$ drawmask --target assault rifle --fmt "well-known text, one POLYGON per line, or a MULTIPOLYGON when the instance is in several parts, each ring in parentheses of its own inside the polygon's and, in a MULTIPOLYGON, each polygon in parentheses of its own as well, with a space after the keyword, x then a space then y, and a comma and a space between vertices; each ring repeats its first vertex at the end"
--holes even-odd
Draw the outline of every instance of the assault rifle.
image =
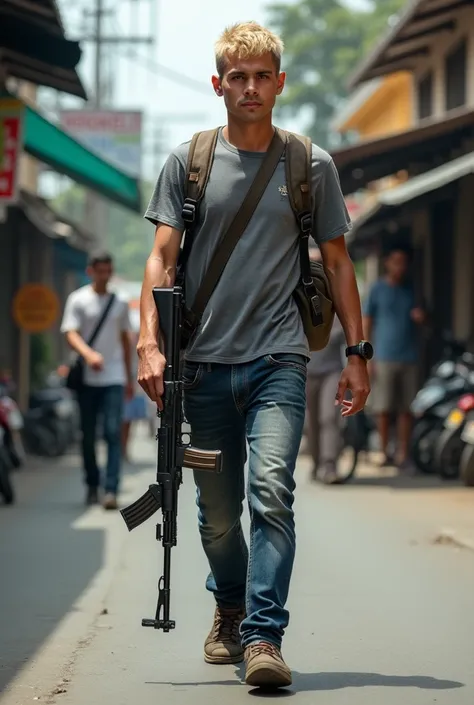
POLYGON ((222 460, 221 451, 207 451, 194 448, 183 442, 182 424, 184 421, 181 373, 181 338, 183 299, 182 287, 176 286, 172 288, 153 288, 154 301, 159 313, 159 326, 162 339, 162 351, 166 359, 166 365, 163 377, 164 385, 163 410, 158 412, 160 426, 157 432, 158 450, 156 483, 150 485, 148 490, 132 504, 120 511, 129 531, 142 524, 161 508, 163 517, 163 530, 159 523, 156 528, 156 540, 161 541, 164 549, 164 569, 158 585, 158 601, 154 619, 142 619, 142 626, 161 630, 168 632, 175 627, 175 621, 170 619, 170 572, 171 548, 177 544, 177 510, 178 490, 182 480, 182 467, 220 472, 222 460))

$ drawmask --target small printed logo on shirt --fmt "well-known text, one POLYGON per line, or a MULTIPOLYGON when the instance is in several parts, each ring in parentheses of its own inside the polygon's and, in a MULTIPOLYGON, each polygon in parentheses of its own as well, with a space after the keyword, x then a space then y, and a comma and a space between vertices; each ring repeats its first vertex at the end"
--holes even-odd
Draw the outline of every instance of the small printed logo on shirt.
POLYGON ((280 193, 282 199, 288 196, 288 191, 286 183, 285 185, 279 186, 278 189, 280 193))

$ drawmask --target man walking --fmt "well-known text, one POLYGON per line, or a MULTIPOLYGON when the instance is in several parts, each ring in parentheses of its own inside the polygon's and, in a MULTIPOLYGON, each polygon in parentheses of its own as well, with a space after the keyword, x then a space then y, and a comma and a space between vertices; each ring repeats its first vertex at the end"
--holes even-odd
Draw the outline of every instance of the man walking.
MULTIPOLYGON (((205 310, 198 331, 186 351, 183 373, 186 412, 194 444, 204 449, 219 448, 223 455, 223 471, 218 475, 195 471, 199 528, 210 571, 206 584, 216 603, 214 622, 204 645, 204 660, 214 664, 236 663, 246 658, 246 684, 263 687, 289 686, 292 673, 282 658, 281 642, 290 617, 286 607, 295 552, 294 471, 303 429, 308 352, 307 340, 293 294, 300 278, 299 231, 289 200, 283 156, 263 196, 231 256, 205 310), (251 521, 250 551, 243 537, 240 518, 243 508, 246 441, 249 447, 249 477, 247 492, 251 521)), ((216 95, 224 98, 228 123, 220 129, 205 195, 200 208, 191 253, 186 269, 186 302, 190 307, 215 247, 234 217, 273 139, 272 111, 277 97, 284 90, 285 74, 280 70, 282 43, 277 36, 255 23, 242 23, 225 30, 215 47, 217 74, 211 78, 216 95)), ((178 254, 185 225, 182 216, 189 142, 173 149, 160 175, 145 216, 156 226, 154 245, 146 266, 141 298, 141 327, 138 347, 140 384, 152 400, 162 407, 164 358, 157 345, 159 323, 151 288, 173 285, 178 254)), ((360 304, 353 266, 346 250, 344 235, 350 226, 335 167, 328 153, 312 145, 312 192, 314 227, 336 306, 349 345, 357 346, 363 336, 360 304)), ((362 409, 369 391, 365 358, 352 353, 338 385, 337 402, 345 415, 362 409), (343 398, 350 389, 352 402, 343 398)))
POLYGON ((102 428, 108 451, 107 465, 104 482, 103 506, 107 509, 116 509, 120 477, 121 455, 121 429, 124 397, 133 394, 131 367, 131 357, 129 311, 127 302, 120 300, 107 289, 113 273, 113 258, 106 252, 91 257, 87 270, 92 282, 71 293, 67 299, 61 329, 72 349, 83 358, 85 366, 83 383, 77 393, 81 422, 84 471, 87 489, 86 504, 96 504, 99 498, 100 474, 96 458, 95 446, 100 414, 102 417, 102 428), (104 312, 106 315, 91 347, 88 342, 104 312))
MULTIPOLYGON (((342 429, 340 415, 333 402, 341 373, 343 369, 342 352, 344 341, 344 333, 339 320, 336 316, 327 346, 323 350, 312 352, 307 368, 308 375, 307 382, 307 426, 306 430, 309 449, 313 462, 312 479, 322 481, 326 484, 331 484, 337 481, 337 463, 342 447, 342 429)), ((311 248, 310 258, 317 261, 321 260, 321 253, 315 248, 311 248)))
POLYGON ((374 360, 371 364, 371 373, 374 384, 371 407, 377 418, 383 457, 382 466, 396 464, 403 471, 412 471, 409 455, 409 444, 411 432, 411 420, 410 407, 417 390, 418 333, 417 328, 425 319, 424 311, 416 305, 413 288, 407 280, 409 258, 405 250, 396 248, 389 253, 385 260, 385 276, 374 284, 368 295, 364 309, 364 327, 367 338, 373 334, 375 351, 374 360), (388 450, 390 426, 392 415, 397 417, 398 439, 396 458, 389 457, 388 450))

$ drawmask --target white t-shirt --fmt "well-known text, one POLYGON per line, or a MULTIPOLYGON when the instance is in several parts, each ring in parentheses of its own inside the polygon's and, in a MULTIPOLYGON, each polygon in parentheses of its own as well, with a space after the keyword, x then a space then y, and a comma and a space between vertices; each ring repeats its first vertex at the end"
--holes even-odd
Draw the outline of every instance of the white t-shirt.
MULTIPOLYGON (((93 386, 126 385, 126 372, 121 337, 121 333, 131 331, 128 303, 116 296, 115 300, 100 331, 93 344, 92 348, 103 356, 104 362, 103 370, 98 371, 92 370, 89 366, 85 366, 84 384, 93 386)), ((111 294, 97 294, 91 285, 86 285, 71 293, 67 299, 60 331, 64 333, 75 329, 87 343, 101 314, 108 302, 111 294)))

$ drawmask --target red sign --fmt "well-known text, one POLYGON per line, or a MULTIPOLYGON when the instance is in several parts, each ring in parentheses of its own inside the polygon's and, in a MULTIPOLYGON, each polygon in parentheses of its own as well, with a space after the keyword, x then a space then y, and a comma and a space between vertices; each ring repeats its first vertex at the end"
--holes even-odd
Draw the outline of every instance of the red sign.
POLYGON ((5 98, 0 100, 0 204, 5 205, 16 202, 17 196, 17 185, 18 179, 19 157, 21 150, 22 103, 14 99, 5 98))

